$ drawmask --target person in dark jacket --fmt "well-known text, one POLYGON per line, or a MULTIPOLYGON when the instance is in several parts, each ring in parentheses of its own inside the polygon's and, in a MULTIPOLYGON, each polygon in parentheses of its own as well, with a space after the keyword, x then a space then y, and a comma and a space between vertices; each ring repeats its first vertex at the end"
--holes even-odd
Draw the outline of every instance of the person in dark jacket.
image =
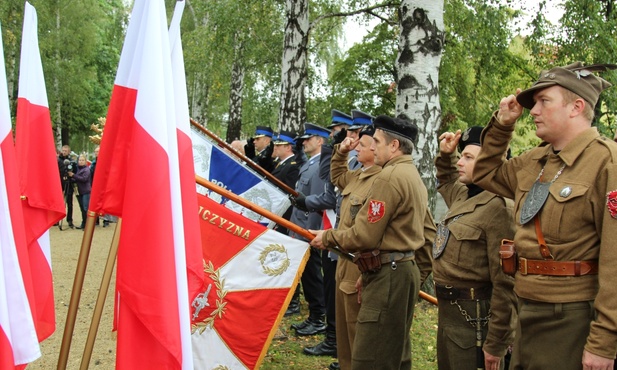
POLYGON ((91 189, 91 180, 90 169, 87 163, 86 155, 81 154, 78 159, 77 169, 77 173, 69 172, 68 174, 77 185, 79 205, 80 205, 82 216, 82 221, 80 226, 76 227, 78 229, 83 229, 85 226, 87 212, 89 204, 91 189))

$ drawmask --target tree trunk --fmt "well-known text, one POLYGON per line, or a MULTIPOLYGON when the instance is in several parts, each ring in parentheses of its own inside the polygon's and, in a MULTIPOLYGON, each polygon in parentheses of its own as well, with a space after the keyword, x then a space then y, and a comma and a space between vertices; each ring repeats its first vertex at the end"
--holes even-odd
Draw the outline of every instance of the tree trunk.
POLYGON ((308 75, 307 70, 308 66, 307 49, 309 33, 308 8, 308 0, 286 0, 286 19, 282 65, 281 91, 280 108, 278 122, 278 129, 296 132, 301 132, 306 119, 306 103, 305 88, 308 75))
POLYGON ((244 67, 242 64, 242 49, 243 47, 241 42, 237 42, 235 45, 234 56, 235 54, 231 75, 230 97, 229 110, 229 122, 226 137, 226 141, 229 143, 240 138, 242 123, 242 106, 243 98, 244 76, 245 76, 244 67))
MULTIPOLYGON (((56 96, 56 115, 55 119, 56 129, 56 146, 60 149, 64 145, 69 145, 69 132, 68 128, 62 126, 62 106, 60 96, 58 75, 54 76, 54 88, 56 96)), ((58 4, 56 11, 56 26, 59 33, 60 27, 60 7, 58 4)), ((59 70, 60 52, 59 53, 59 46, 56 52, 56 59, 55 61, 57 70, 59 70)))
POLYGON ((437 133, 441 119, 441 110, 439 102, 438 74, 440 62, 443 50, 444 32, 443 11, 443 0, 403 0, 400 7, 400 29, 399 52, 396 61, 398 89, 397 93, 396 110, 398 114, 405 114, 418 126, 419 132, 413 155, 416 164, 429 193, 429 203, 431 210, 434 210, 436 201, 435 178, 436 172, 432 161, 438 149, 437 133))

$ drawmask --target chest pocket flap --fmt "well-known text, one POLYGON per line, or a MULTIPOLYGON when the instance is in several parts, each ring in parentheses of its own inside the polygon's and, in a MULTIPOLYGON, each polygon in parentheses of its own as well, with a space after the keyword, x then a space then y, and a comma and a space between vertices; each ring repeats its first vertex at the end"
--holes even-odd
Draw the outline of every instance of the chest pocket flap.
POLYGON ((576 184, 569 184, 565 183, 563 184, 554 184, 550 187, 549 191, 552 196, 556 201, 560 203, 567 202, 585 195, 589 187, 588 185, 576 184))
POLYGON ((451 236, 455 238, 460 241, 472 241, 479 240, 482 234, 482 230, 474 226, 458 221, 456 221, 449 225, 448 226, 451 236))

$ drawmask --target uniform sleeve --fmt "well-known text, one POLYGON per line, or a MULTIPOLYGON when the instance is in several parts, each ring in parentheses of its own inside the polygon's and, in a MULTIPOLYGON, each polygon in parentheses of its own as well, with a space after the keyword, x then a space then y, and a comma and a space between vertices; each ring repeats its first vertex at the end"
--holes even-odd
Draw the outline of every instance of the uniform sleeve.
POLYGON ((437 173, 438 185, 437 190, 443 198, 448 208, 451 206, 458 197, 461 192, 466 192, 467 188, 464 184, 458 181, 458 170, 456 164, 460 156, 457 152, 452 154, 440 153, 435 160, 435 165, 437 169, 437 173))
POLYGON ((420 286, 422 286, 432 271, 432 246, 436 236, 436 226, 429 209, 427 207, 427 210, 424 222, 424 236, 425 242, 423 246, 415 252, 415 259, 420 271, 421 282, 420 286))
POLYGON ((516 308, 517 300, 513 290, 514 284, 514 278, 504 274, 500 265, 499 248, 502 238, 513 239, 515 231, 515 225, 513 219, 513 204, 511 200, 506 201, 502 198, 495 197, 491 202, 491 210, 489 214, 493 215, 485 230, 489 272, 493 288, 491 300, 491 310, 492 314, 489 323, 487 336, 483 347, 485 351, 495 356, 503 357, 506 353, 508 346, 513 343, 517 318, 517 312, 516 308))
POLYGON ((334 229, 326 230, 322 236, 324 245, 330 247, 336 245, 343 246, 347 251, 352 252, 364 251, 379 248, 384 234, 389 222, 397 213, 397 206, 401 203, 402 197, 397 188, 384 176, 380 174, 375 180, 371 192, 356 217, 355 223, 351 228, 344 230, 336 230, 334 229), (381 218, 376 221, 369 222, 369 216, 372 201, 383 206, 381 218))
POLYGON ((615 358, 617 347, 617 284, 615 284, 615 276, 617 276, 617 215, 617 209, 611 207, 617 207, 617 194, 617 178, 617 163, 612 163, 605 168, 598 178, 595 198, 600 200, 594 205, 598 208, 594 211, 598 220, 596 226, 601 237, 599 260, 599 289, 594 304, 596 312, 596 318, 591 323, 590 331, 585 348, 588 352, 607 358, 615 358))
POLYGON ((340 145, 341 144, 335 144, 334 150, 331 161, 330 172, 331 181, 334 185, 340 189, 344 189, 349 183, 350 179, 350 172, 348 168, 347 161, 347 155, 342 153, 338 150, 340 145))
POLYGON ((511 161, 505 161, 505 155, 514 129, 514 125, 508 126, 501 125, 496 118, 496 112, 492 117, 489 123, 482 133, 482 144, 480 153, 476 161, 473 173, 473 181, 482 188, 511 199, 514 199, 514 192, 517 186, 515 172, 510 169, 512 165, 511 161))

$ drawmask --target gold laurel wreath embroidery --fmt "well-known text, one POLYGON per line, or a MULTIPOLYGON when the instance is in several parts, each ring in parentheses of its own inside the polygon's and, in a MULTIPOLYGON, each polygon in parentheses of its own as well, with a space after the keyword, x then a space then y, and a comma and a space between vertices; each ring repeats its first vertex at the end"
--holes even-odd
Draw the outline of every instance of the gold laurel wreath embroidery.
POLYGON ((217 290, 216 308, 211 312, 209 317, 200 322, 193 324, 192 333, 194 333, 197 329, 201 335, 208 327, 212 328, 216 317, 221 318, 225 310, 227 303, 224 299, 228 291, 224 290, 224 279, 221 279, 219 270, 215 270, 211 261, 207 262, 204 261, 204 272, 208 273, 210 277, 214 282, 217 290))
POLYGON ((276 276, 282 274, 290 265, 290 260, 288 257, 287 252, 284 246, 279 244, 271 244, 262 251, 259 258, 262 267, 267 275, 272 276, 276 276), (264 265, 266 257, 269 253, 274 251, 281 253, 285 255, 286 257, 278 268, 271 268, 264 265))

